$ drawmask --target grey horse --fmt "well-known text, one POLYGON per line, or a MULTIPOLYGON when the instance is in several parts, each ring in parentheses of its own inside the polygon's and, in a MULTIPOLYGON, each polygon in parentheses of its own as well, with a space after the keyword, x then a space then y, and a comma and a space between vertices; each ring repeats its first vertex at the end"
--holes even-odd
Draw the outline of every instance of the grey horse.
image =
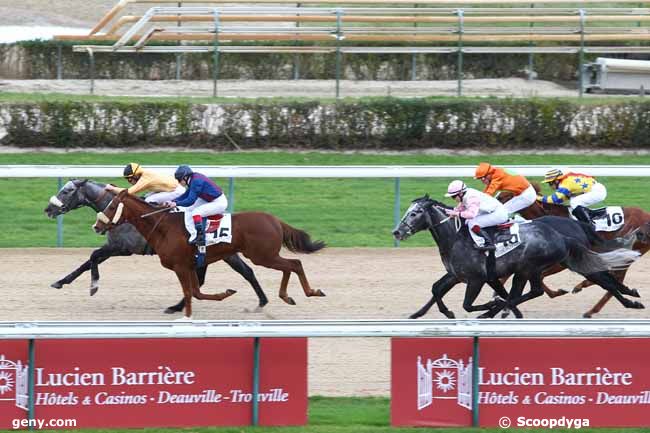
MULTIPOLYGON (((453 220, 447 217, 445 211, 449 207, 426 196, 413 201, 393 233, 395 239, 404 240, 421 230, 429 230, 439 247, 441 257, 447 273, 432 285, 432 299, 411 318, 419 317, 436 302, 441 312, 451 318, 455 317, 442 302, 443 295, 459 282, 465 282, 467 286, 463 307, 467 312, 488 310, 480 317, 492 317, 506 306, 511 308, 542 294, 541 275, 544 270, 558 263, 586 277, 611 293, 627 308, 644 308, 641 303, 627 299, 622 295, 638 296, 638 292, 617 283, 607 271, 626 267, 639 257, 638 252, 622 249, 601 253, 594 253, 578 239, 563 235, 555 226, 571 220, 552 217, 547 217, 520 225, 519 235, 522 245, 496 260, 492 252, 489 256, 476 249, 465 226, 460 230, 453 220), (493 286, 499 278, 514 275, 513 288, 507 300, 496 300, 480 305, 473 305, 483 285, 489 281, 493 286), (528 294, 521 295, 526 282, 530 282, 532 288, 528 294)), ((517 317, 521 316, 513 309, 517 317)))
MULTIPOLYGON (((50 287, 61 289, 65 284, 69 284, 82 274, 90 269, 91 273, 90 296, 94 295, 99 287, 99 276, 98 265, 111 257, 117 256, 144 255, 155 255, 155 251, 149 246, 143 236, 130 224, 122 224, 107 232, 107 241, 103 246, 92 252, 90 258, 67 276, 53 283, 50 287)), ((115 195, 105 190, 105 184, 99 183, 89 180, 73 179, 66 183, 56 195, 50 198, 50 202, 44 211, 48 217, 53 218, 78 208, 86 206, 91 208, 96 212, 103 211, 115 195)), ((262 308, 268 303, 268 299, 257 280, 253 271, 239 256, 235 254, 224 259, 227 264, 250 283, 258 297, 258 308, 262 308)), ((167 308, 166 313, 182 312, 185 302, 182 298, 179 303, 167 308)), ((207 266, 196 269, 201 287, 205 281, 207 266)))

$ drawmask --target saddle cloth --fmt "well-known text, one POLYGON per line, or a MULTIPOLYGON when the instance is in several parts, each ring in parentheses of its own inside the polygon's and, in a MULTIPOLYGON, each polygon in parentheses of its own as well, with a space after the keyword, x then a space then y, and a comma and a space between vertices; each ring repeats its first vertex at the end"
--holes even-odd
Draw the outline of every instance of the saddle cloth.
POLYGON ((232 221, 230 212, 225 214, 212 216, 204 219, 206 246, 208 246, 219 243, 232 243, 232 221))
MULTIPOLYGON (((510 221, 495 227, 491 227, 486 229, 491 236, 496 247, 495 253, 495 257, 500 257, 508 253, 521 245, 521 239, 519 235, 519 226, 528 222, 530 222, 525 220, 520 222, 510 221)), ((482 247, 484 244, 484 239, 470 230, 469 232, 474 242, 478 247, 482 247)))
POLYGON ((609 232, 616 231, 623 227, 625 223, 624 218, 624 212, 622 207, 618 206, 609 206, 602 208, 589 210, 590 215, 596 231, 600 231, 609 232))

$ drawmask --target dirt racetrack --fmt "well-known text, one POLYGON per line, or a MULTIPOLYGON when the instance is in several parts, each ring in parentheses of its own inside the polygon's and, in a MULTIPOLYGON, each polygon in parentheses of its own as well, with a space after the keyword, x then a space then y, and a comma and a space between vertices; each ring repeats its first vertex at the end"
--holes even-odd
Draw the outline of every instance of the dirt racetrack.
MULTIPOLYGON (((222 302, 198 301, 193 302, 195 319, 232 319, 253 320, 276 319, 390 319, 405 318, 428 300, 432 281, 444 274, 436 249, 430 248, 345 248, 331 248, 312 256, 300 256, 312 286, 326 291, 326 298, 305 298, 294 275, 290 282, 289 294, 297 301, 296 307, 285 304, 276 296, 281 276, 279 272, 259 267, 253 267, 271 302, 262 313, 247 312, 257 305, 255 294, 243 279, 221 262, 210 266, 205 292, 214 292, 232 288, 239 292, 222 302)), ((67 274, 88 258, 92 249, 2 249, 0 253, 0 289, 3 293, 5 309, 3 321, 57 320, 173 320, 172 316, 162 314, 163 308, 180 300, 181 292, 175 276, 172 272, 161 267, 157 258, 138 256, 112 258, 100 266, 100 290, 93 298, 88 295, 90 277, 88 272, 70 285, 58 290, 48 287, 51 283, 67 274)), ((389 339, 311 339, 309 349, 310 364, 309 381, 310 395, 344 396, 349 395, 389 395, 389 339)), ((534 300, 523 306, 522 311, 527 318, 578 318, 601 297, 603 289, 591 287, 578 294, 552 299, 545 296, 534 300)), ((639 288, 642 295, 641 301, 649 305, 650 287, 650 258, 646 257, 634 264, 627 281, 630 287, 639 288)), ((617 302, 610 302, 599 317, 608 318, 650 318, 650 310, 626 310, 617 302)), ((463 288, 459 286, 448 293, 447 304, 459 317, 476 317, 462 311, 463 288)), ((569 288, 580 280, 579 276, 565 273, 547 279, 554 288, 569 288)), ((434 307, 426 318, 443 318, 434 307)), ((489 290, 485 290, 480 299, 488 300, 489 290)))

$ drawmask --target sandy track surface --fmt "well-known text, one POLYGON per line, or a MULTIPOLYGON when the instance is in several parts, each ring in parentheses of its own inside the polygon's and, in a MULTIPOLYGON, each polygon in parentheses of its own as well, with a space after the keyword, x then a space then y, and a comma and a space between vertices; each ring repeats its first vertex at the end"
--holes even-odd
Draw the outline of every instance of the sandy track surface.
MULTIPOLYGON (((248 312, 258 304, 255 294, 243 279, 222 263, 210 266, 205 292, 211 293, 231 288, 239 292, 223 302, 195 301, 193 305, 195 319, 263 320, 268 319, 387 319, 406 318, 429 299, 431 283, 444 274, 436 249, 430 248, 367 249, 363 248, 338 249, 332 248, 312 256, 300 256, 312 286, 326 292, 326 298, 305 298, 294 275, 290 283, 289 293, 299 305, 289 306, 276 297, 281 277, 279 272, 254 266, 257 277, 271 301, 261 314, 248 312)), ((100 266, 101 279, 99 292, 93 298, 88 295, 90 276, 85 274, 72 284, 60 290, 51 289, 48 285, 69 273, 89 257, 91 249, 0 249, 0 287, 5 306, 4 321, 45 320, 173 320, 171 316, 162 314, 163 308, 180 300, 181 290, 174 273, 161 267, 157 258, 137 256, 112 258, 100 266)), ((310 395, 388 395, 390 382, 389 339, 333 339, 323 338, 310 340, 310 395)), ((599 288, 587 288, 580 294, 551 299, 545 296, 524 304, 522 311, 527 318, 578 318, 597 301, 604 292, 599 288)), ((626 282, 647 296, 650 279, 650 258, 646 257, 634 265, 626 282)), ((626 310, 618 303, 610 302, 599 317, 608 318, 650 318, 650 310, 626 310)), ((463 288, 459 286, 450 292, 445 300, 458 317, 476 317, 462 311, 463 288)), ((546 280, 555 288, 569 288, 581 280, 577 275, 562 273, 546 280)), ((425 318, 443 318, 434 308, 425 318)), ((490 292, 485 289, 479 300, 488 300, 490 292)))

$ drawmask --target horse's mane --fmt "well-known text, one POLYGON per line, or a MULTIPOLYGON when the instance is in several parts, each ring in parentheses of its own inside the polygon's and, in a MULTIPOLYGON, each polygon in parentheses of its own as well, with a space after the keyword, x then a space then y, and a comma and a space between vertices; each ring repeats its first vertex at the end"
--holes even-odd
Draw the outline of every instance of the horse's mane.
POLYGON ((453 209, 453 206, 450 206, 438 201, 433 199, 427 194, 426 195, 412 200, 412 204, 413 203, 421 201, 426 201, 437 207, 447 209, 453 209))
POLYGON ((541 185, 539 182, 535 181, 531 181, 530 183, 533 187, 535 191, 538 195, 541 193, 541 185))

